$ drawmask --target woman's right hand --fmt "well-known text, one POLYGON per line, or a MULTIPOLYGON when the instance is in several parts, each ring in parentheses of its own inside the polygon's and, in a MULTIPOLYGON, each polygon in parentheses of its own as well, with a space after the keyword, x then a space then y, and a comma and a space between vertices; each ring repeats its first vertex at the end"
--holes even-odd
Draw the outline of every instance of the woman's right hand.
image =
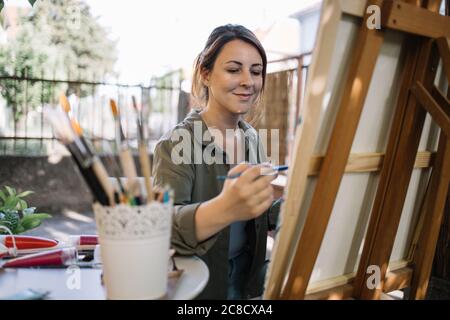
POLYGON ((269 208, 274 200, 272 182, 277 176, 276 174, 264 175, 263 172, 267 171, 268 165, 251 165, 246 163, 242 163, 229 171, 228 175, 241 173, 240 177, 232 179, 226 179, 221 194, 217 197, 221 203, 225 214, 229 216, 231 222, 248 220, 257 218, 269 208))
POLYGON ((273 188, 270 183, 276 178, 277 174, 269 175, 264 175, 268 168, 264 165, 259 165, 253 166, 245 163, 237 166, 229 171, 229 175, 243 173, 239 178, 230 179, 226 179, 221 193, 216 197, 208 201, 202 203, 198 208, 195 215, 195 233, 198 242, 202 242, 234 222, 248 220, 256 218, 266 211, 271 205, 273 201, 273 188))

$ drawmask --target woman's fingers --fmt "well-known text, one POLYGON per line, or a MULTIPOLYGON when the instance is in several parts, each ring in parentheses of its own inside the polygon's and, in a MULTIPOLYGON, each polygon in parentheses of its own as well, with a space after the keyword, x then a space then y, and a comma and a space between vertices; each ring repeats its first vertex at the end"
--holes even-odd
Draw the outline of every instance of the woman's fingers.
POLYGON ((252 182, 245 185, 244 188, 245 191, 244 194, 247 197, 258 194, 260 192, 265 189, 269 186, 271 186, 271 182, 275 179, 271 176, 261 176, 261 177, 257 179, 252 182))
POLYGON ((252 192, 258 192, 262 190, 272 183, 271 182, 275 179, 273 176, 261 176, 261 177, 252 182, 249 186, 250 189, 255 190, 252 192))
POLYGON ((269 177, 271 181, 277 177, 276 172, 274 172, 271 168, 264 164, 262 165, 256 165, 249 168, 249 169, 244 171, 239 179, 240 179, 240 183, 249 183, 261 178, 262 177, 269 177))
POLYGON ((227 179, 225 189, 229 203, 234 203, 236 216, 237 220, 248 220, 259 216, 270 206, 273 201, 273 188, 270 183, 276 178, 275 174, 268 174, 267 167, 268 166, 262 165, 253 166, 246 163, 242 163, 230 170, 228 174, 229 175, 241 173, 241 177, 234 179, 227 179))
POLYGON ((268 209, 269 209, 273 202, 273 198, 271 197, 269 197, 269 198, 259 204, 255 206, 254 211, 252 211, 256 214, 252 217, 254 218, 258 217, 268 209))
POLYGON ((243 184, 247 184, 251 182, 260 176, 261 171, 261 167, 260 165, 256 165, 249 168, 242 173, 241 177, 239 177, 239 182, 237 183, 243 184))
POLYGON ((270 185, 268 185, 268 186, 259 192, 254 194, 251 198, 248 199, 247 204, 250 207, 255 207, 268 199, 273 199, 273 187, 270 185))
POLYGON ((266 188, 275 178, 272 176, 261 176, 260 173, 261 166, 257 166, 250 168, 243 173, 233 185, 233 193, 241 199, 247 199, 255 195, 266 188))
POLYGON ((241 182, 234 185, 233 184, 233 188, 235 195, 242 199, 248 199, 253 196, 254 196, 269 186, 272 179, 271 177, 262 177, 247 183, 241 181, 241 182))
POLYGON ((243 162, 234 167, 230 170, 229 169, 228 175, 231 175, 241 173, 245 171, 251 167, 251 165, 249 163, 243 162))

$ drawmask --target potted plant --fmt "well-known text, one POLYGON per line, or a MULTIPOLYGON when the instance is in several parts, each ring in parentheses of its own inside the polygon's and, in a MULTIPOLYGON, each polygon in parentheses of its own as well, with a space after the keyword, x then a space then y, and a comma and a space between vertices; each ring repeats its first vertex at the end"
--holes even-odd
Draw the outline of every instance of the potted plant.
MULTIPOLYGON (((44 213, 35 213, 36 207, 28 207, 28 203, 23 199, 34 192, 32 191, 27 191, 17 194, 16 190, 8 186, 4 186, 4 190, 0 189, 0 224, 10 229, 13 234, 19 234, 35 228, 39 226, 43 219, 50 218, 51 215, 44 213)), ((5 232, 0 228, 0 234, 5 232)))

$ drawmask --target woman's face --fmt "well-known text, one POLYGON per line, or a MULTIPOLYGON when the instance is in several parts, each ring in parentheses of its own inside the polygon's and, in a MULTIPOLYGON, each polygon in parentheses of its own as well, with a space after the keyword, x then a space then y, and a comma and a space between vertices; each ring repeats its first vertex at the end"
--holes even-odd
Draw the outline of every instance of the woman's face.
POLYGON ((262 87, 263 79, 262 75, 263 69, 262 59, 257 49, 248 43, 241 40, 233 40, 225 44, 217 57, 212 70, 204 74, 204 80, 209 89, 209 94, 208 107, 212 108, 216 108, 236 114, 246 114, 255 103, 261 91, 262 87))

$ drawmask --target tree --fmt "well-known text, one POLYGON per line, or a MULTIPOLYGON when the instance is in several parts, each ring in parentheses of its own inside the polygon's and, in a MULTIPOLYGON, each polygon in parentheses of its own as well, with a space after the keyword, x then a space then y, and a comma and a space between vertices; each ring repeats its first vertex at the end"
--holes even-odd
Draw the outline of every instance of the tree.
MULTIPOLYGON (((0 75, 5 76, 14 76, 28 78, 41 77, 47 67, 49 60, 49 52, 48 48, 42 47, 40 44, 43 38, 38 35, 34 36, 31 32, 25 30, 30 26, 26 26, 13 41, 9 42, 7 46, 0 48, 0 75)), ((0 83, 0 92, 5 99, 9 107, 15 108, 15 115, 16 120, 25 112, 26 104, 30 108, 38 106, 41 102, 48 103, 51 98, 51 91, 49 86, 43 86, 42 82, 26 82, 10 79, 3 79, 0 83)))
MULTIPOLYGON (((0 50, 0 75, 39 78, 43 75, 51 78, 89 81, 101 79, 109 75, 114 75, 113 69, 116 59, 116 43, 108 38, 108 33, 91 13, 88 5, 80 0, 40 0, 35 3, 32 11, 22 15, 18 35, 0 50)), ((26 92, 23 85, 18 81, 5 81, 1 84, 1 93, 6 99, 8 106, 16 106, 16 117, 23 113, 23 105, 27 104, 29 108, 37 107, 42 97, 46 103, 52 98, 48 88, 41 88, 41 82, 29 83, 26 92)), ((92 93, 92 87, 87 88, 73 84, 68 87, 59 87, 52 93, 57 94, 62 88, 85 96, 92 93)))

